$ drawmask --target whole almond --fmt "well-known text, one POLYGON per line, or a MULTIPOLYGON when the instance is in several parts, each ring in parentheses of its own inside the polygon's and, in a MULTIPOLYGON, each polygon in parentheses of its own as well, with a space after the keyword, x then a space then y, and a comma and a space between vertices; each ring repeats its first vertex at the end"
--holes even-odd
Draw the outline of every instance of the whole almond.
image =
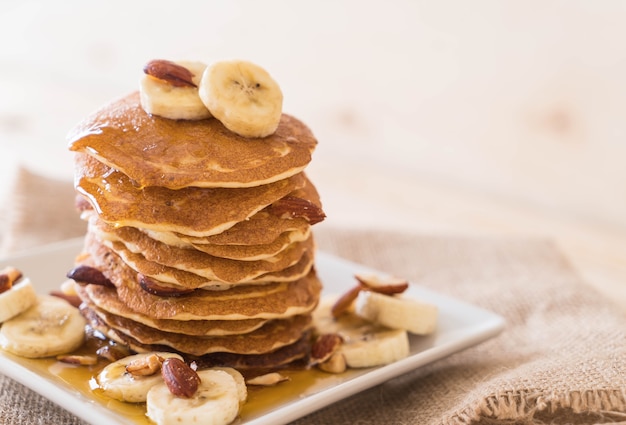
POLYGON ((144 73, 158 79, 168 83, 175 87, 198 87, 193 81, 194 74, 188 69, 171 61, 158 59, 159 60, 152 60, 145 65, 143 69, 144 73))
POLYGON ((200 379, 196 371, 195 371, 183 361, 177 358, 168 358, 163 362, 161 370, 163 379, 171 393, 177 397, 190 398, 194 395, 197 390, 200 383, 200 379))
POLYGON ((309 200, 293 196, 286 196, 271 204, 268 210, 274 215, 285 219, 304 218, 312 225, 320 222, 324 220, 326 216, 322 209, 309 200))
POLYGON ((8 266, 1 270, 0 271, 0 293, 4 292, 10 289, 22 276, 22 272, 15 268, 10 266, 8 266))
POLYGON ((311 364, 313 365, 327 361, 337 350, 343 342, 343 339, 340 335, 332 333, 334 334, 324 334, 320 335, 312 346, 310 355, 311 357, 311 364))
POLYGON ((99 270, 93 267, 88 266, 84 265, 80 265, 70 270, 65 277, 72 279, 80 284, 91 284, 114 288, 114 284, 99 270))

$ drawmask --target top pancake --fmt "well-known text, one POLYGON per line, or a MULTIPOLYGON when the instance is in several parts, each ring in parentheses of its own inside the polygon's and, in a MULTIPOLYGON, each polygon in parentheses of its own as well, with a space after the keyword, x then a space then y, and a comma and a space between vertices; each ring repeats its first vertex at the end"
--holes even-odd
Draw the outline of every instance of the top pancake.
POLYGON ((295 118, 284 114, 275 133, 265 138, 246 138, 229 131, 216 119, 198 120, 173 120, 147 114, 141 107, 138 92, 105 106, 76 127, 68 136, 70 150, 89 154, 113 168, 126 174, 140 186, 157 186, 175 189, 192 186, 199 187, 221 187, 236 188, 257 186, 281 180, 301 172, 310 161, 317 142, 307 126, 295 118))

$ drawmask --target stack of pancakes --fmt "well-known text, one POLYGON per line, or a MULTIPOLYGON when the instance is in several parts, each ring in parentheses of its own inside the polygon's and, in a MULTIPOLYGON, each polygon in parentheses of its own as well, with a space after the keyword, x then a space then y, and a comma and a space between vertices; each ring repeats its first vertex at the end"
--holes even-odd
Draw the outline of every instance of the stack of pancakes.
POLYGON ((218 120, 176 121, 147 114, 141 107, 137 92, 102 108, 70 133, 70 150, 76 151, 75 186, 79 195, 77 204, 88 226, 83 253, 78 257, 77 266, 105 277, 105 285, 98 279, 80 279, 78 292, 83 302, 81 309, 93 328, 138 352, 157 350, 175 351, 206 364, 221 364, 240 367, 279 367, 307 355, 312 311, 318 303, 321 286, 314 269, 314 244, 310 227, 324 218, 317 192, 303 172, 317 143, 309 129, 297 119, 284 114, 275 133, 262 139, 243 138, 226 129, 218 120))

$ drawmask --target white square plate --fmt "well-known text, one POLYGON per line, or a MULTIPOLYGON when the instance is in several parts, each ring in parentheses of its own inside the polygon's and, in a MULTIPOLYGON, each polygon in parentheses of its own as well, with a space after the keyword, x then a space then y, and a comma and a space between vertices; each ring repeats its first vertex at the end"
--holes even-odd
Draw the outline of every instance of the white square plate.
MULTIPOLYGON (((351 371, 340 375, 324 374, 316 379, 314 385, 307 386, 300 392, 273 402, 247 413, 243 412, 238 424, 285 424, 347 397, 495 336, 504 329, 504 320, 500 316, 452 298, 439 294, 412 284, 406 294, 437 305, 440 313, 437 331, 429 337, 410 336, 411 355, 405 359, 383 367, 351 371)), ((0 372, 23 384, 90 423, 98 425, 133 424, 138 422, 115 410, 107 408, 105 404, 90 395, 89 391, 80 391, 55 375, 54 368, 43 369, 30 367, 27 361, 0 351, 0 372)), ((82 238, 42 247, 27 254, 1 259, 0 268, 9 265, 15 266, 29 276, 39 293, 47 293, 58 288, 82 246, 82 238)), ((361 265, 350 262, 319 251, 316 261, 316 268, 323 284, 325 294, 345 292, 355 284, 353 275, 358 272, 376 272, 361 265)), ((261 391, 272 391, 270 387, 261 391)))

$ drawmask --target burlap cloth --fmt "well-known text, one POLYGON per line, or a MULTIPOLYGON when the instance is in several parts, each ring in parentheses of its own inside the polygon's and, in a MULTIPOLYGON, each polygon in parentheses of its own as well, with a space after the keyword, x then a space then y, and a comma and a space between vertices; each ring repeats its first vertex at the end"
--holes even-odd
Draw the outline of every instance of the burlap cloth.
MULTIPOLYGON (((545 240, 469 238, 456 238, 331 228, 324 224, 316 228, 317 240, 321 249, 409 279, 416 283, 491 310, 507 318, 507 328, 500 336, 342 401, 299 420, 297 424, 567 424, 626 423, 626 318, 607 301, 584 284, 553 244, 545 240)), ((2 216, 2 245, 5 252, 82 234, 84 228, 72 209, 72 190, 68 182, 49 181, 22 170, 2 216)), ((12 380, 0 375, 0 424, 83 424, 80 420, 12 380)))

